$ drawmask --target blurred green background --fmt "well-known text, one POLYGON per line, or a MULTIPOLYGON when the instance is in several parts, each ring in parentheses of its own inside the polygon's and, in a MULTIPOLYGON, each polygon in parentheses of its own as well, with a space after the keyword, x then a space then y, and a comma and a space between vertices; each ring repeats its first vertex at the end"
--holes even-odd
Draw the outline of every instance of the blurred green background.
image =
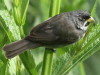
MULTIPOLYGON (((23 26, 25 35, 28 35, 33 26, 35 26, 40 23, 48 19, 49 13, 49 6, 50 0, 29 0, 29 3, 26 15, 26 20, 24 25, 23 26)), ((19 75, 32 75, 30 74, 24 69, 23 70, 24 66, 22 64, 20 65, 20 62, 16 63, 14 62, 17 60, 11 60, 5 59, 4 54, 4 52, 2 51, 0 51, 0 70, 6 73, 1 73, 0 75, 16 75, 14 74, 19 75), (16 68, 16 73, 11 73, 9 72, 14 72, 12 71, 11 71, 14 67, 15 69, 15 64, 19 65, 19 67, 16 68), (7 64, 11 61, 10 65, 5 65, 3 64, 7 64), (1 69, 7 70, 6 71, 6 72, 2 70, 1 69), (21 67, 22 67, 21 70, 18 69, 21 67), (5 63, 2 62, 2 60, 5 62, 5 63), (8 60, 9 62, 7 62, 8 60), (7 68, 8 66, 8 70, 7 68), (22 71, 20 72, 18 71, 22 71), (7 67, 4 67, 5 66, 7 67)), ((88 10, 90 13, 93 8, 95 1, 96 0, 61 0, 61 4, 60 13, 66 12, 74 10, 80 10, 78 9, 84 10, 88 10)), ((67 75, 100 75, 100 51, 98 51, 95 53, 83 62, 84 66, 85 74, 81 74, 76 71, 76 70, 71 73, 71 72, 67 75)), ((13 0, 0 0, 0 10, 5 10, 9 11, 9 14, 12 14, 14 8, 13 7, 14 5, 13 0)), ((43 60, 44 48, 38 48, 37 50, 33 51, 31 51, 32 56, 33 54, 34 60, 34 61, 36 65, 39 64, 41 65, 41 61, 43 60)), ((5 35, 5 31, 1 26, 0 29, 0 50, 5 44, 9 43, 9 40, 6 40, 10 37, 7 37, 6 33, 5 35)), ((100 22, 100 0, 98 0, 97 5, 97 6, 94 18, 96 19, 94 20, 96 20, 94 24, 98 24, 100 25, 99 20, 100 22)), ((22 1, 23 4, 24 2, 24 0, 14 0, 15 2, 22 1)), ((59 50, 58 52, 58 55, 60 55, 64 53, 65 52, 61 51, 63 53, 59 54, 59 50)), ((74 68, 75 70, 79 65, 79 64, 74 68)), ((38 67, 41 67, 39 66, 35 67, 38 69, 38 67)), ((12 40, 10 41, 14 41, 16 40, 12 40)), ((98 29, 99 32, 100 30, 100 29, 98 29)), ((16 24, 18 24, 17 21, 16 24)), ((55 74, 54 74, 52 75, 57 75, 55 74)), ((16 4, 18 4, 17 2, 16 4)), ((1 25, 1 21, 0 23, 1 25)), ((98 27, 100 28, 100 26, 98 27)), ((20 60, 19 58, 18 60, 20 60)), ((15 70, 13 71, 15 72, 15 70)))

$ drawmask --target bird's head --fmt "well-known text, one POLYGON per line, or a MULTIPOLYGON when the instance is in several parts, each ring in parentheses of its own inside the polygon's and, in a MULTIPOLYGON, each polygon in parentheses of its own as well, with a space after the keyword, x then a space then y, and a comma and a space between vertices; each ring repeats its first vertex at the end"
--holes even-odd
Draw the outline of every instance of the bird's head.
POLYGON ((76 10, 78 11, 74 11, 70 14, 74 16, 73 19, 73 21, 78 29, 86 30, 88 26, 90 23, 95 21, 93 17, 91 17, 90 13, 84 10, 76 10))

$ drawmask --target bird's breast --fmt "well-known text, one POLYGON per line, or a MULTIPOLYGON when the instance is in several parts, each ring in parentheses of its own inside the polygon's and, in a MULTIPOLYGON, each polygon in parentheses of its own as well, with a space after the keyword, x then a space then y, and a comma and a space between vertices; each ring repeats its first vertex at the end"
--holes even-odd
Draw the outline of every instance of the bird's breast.
POLYGON ((71 44, 76 42, 82 38, 85 34, 85 31, 81 30, 77 30, 77 28, 75 31, 75 29, 70 32, 72 33, 67 34, 66 39, 66 43, 71 44))

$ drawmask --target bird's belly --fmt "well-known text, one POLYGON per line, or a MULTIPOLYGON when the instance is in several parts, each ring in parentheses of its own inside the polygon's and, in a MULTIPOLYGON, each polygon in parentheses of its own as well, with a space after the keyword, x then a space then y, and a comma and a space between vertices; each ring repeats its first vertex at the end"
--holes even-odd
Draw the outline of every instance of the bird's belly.
POLYGON ((47 43, 45 43, 45 46, 49 48, 57 48, 69 45, 70 44, 72 44, 76 42, 81 39, 84 35, 84 31, 73 31, 72 33, 68 34, 66 35, 68 36, 62 37, 61 37, 57 40, 53 42, 47 43))
POLYGON ((80 39, 80 37, 76 38, 77 37, 70 37, 68 38, 67 36, 67 39, 61 40, 59 40, 51 44, 44 45, 46 46, 44 47, 51 48, 58 48, 66 46, 72 44, 76 42, 80 39))

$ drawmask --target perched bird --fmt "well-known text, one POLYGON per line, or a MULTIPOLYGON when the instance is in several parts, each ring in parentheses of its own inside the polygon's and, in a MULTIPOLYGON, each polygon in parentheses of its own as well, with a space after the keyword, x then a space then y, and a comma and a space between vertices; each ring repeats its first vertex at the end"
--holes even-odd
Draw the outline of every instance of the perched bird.
POLYGON ((76 10, 78 11, 74 11, 62 13, 53 17, 46 21, 45 21, 42 23, 38 25, 31 30, 30 34, 21 40, 18 41, 5 46, 4 46, 3 50, 6 52, 6 56, 7 58, 11 58, 27 50, 28 49, 32 48, 43 47, 43 46, 47 48, 56 48, 65 46, 76 42, 83 37, 86 31, 89 24, 90 23, 94 21, 94 20, 87 11, 83 10, 76 10))

